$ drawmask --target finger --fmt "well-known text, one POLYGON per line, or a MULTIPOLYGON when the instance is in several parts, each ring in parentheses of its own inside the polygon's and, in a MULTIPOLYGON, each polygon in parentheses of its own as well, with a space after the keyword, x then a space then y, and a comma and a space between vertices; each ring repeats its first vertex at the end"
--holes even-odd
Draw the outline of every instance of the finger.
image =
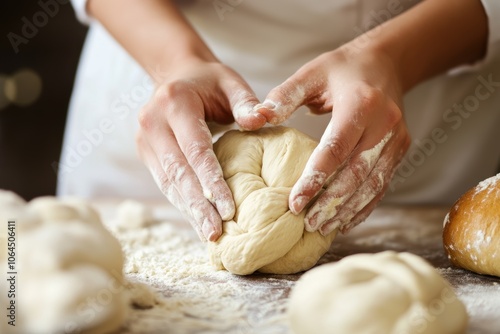
POLYGON ((350 158, 357 155, 355 151, 360 152, 374 147, 401 119, 401 112, 398 106, 379 91, 362 89, 354 97, 348 96, 341 96, 337 102, 330 122, 318 146, 311 156, 301 177, 292 189, 289 201, 290 208, 293 213, 297 213, 303 210, 314 196, 318 194, 327 180, 332 180, 332 175, 350 158))
MULTIPOLYGON (((147 140, 159 162, 162 169, 166 175, 168 182, 174 186, 183 200, 182 203, 187 207, 179 209, 185 209, 193 219, 195 224, 201 228, 206 238, 211 241, 217 240, 222 232, 222 226, 221 218, 214 207, 204 196, 202 186, 196 174, 189 164, 177 141, 170 127, 163 122, 157 120, 158 116, 156 105, 165 106, 164 111, 168 118, 174 118, 173 110, 180 110, 176 108, 179 102, 183 108, 182 110, 189 110, 189 103, 182 103, 187 101, 180 96, 175 102, 170 102, 174 100, 169 99, 170 104, 160 98, 155 105, 149 105, 141 111, 140 123, 142 128, 147 136, 147 140)), ((186 129, 177 129, 178 132, 186 131, 186 129)), ((178 114, 188 115, 184 112, 178 114)), ((197 99, 193 99, 188 102, 195 101, 197 99)))
POLYGON ((291 116, 291 114, 301 106, 308 100, 312 99, 317 93, 313 94, 312 85, 309 78, 304 78, 303 72, 299 71, 280 85, 271 90, 263 103, 256 106, 255 111, 264 116, 268 122, 274 125, 277 125, 282 123, 291 116))
MULTIPOLYGON (((398 156, 394 154, 395 149, 398 142, 397 140, 390 140, 385 147, 380 157, 377 161, 375 166, 371 171, 364 182, 356 191, 339 209, 337 214, 324 223, 320 228, 320 232, 325 235, 338 227, 343 233, 349 230, 361 221, 353 221, 354 217, 364 210, 369 210, 371 206, 375 207, 376 203, 381 199, 389 183, 398 162, 398 156)), ((361 214, 358 218, 362 217, 361 214)))
POLYGON ((289 207, 294 214, 298 214, 303 210, 313 197, 317 195, 325 183, 350 156, 357 145, 363 133, 363 129, 356 126, 352 126, 350 113, 340 111, 334 113, 318 145, 311 155, 301 176, 292 189, 289 199, 289 207))
POLYGON ((320 233, 325 236, 329 234, 338 227, 343 234, 344 234, 350 231, 354 227, 366 220, 372 212, 383 197, 385 192, 381 192, 376 196, 360 211, 351 218, 349 223, 342 225, 338 225, 338 223, 333 220, 328 222, 321 227, 320 233))
POLYGON ((175 187, 169 181, 153 151, 145 139, 144 135, 142 135, 140 130, 136 140, 139 154, 141 159, 148 168, 156 184, 172 205, 179 209, 183 215, 190 223, 202 241, 207 241, 200 226, 196 224, 186 209, 187 207, 175 187))
POLYGON ((217 209, 222 220, 230 220, 234 215, 235 211, 235 207, 231 192, 223 177, 223 173, 212 147, 212 137, 207 125, 203 118, 203 113, 198 112, 203 109, 203 105, 195 99, 189 96, 178 96, 176 100, 166 108, 172 110, 168 113, 171 126, 174 130, 175 137, 184 156, 194 172, 201 186, 204 195, 217 209), (180 108, 184 108, 190 112, 179 113, 180 108))
POLYGON ((180 150, 171 148, 171 145, 176 145, 175 141, 172 136, 171 140, 165 139, 164 143, 168 147, 157 146, 155 151, 157 155, 159 151, 164 152, 167 148, 171 152, 159 156, 159 162, 169 181, 176 189, 183 200, 185 207, 180 209, 187 210, 196 225, 201 228, 207 240, 214 241, 218 239, 222 233, 221 218, 213 205, 204 196, 203 190, 196 175, 180 150))
POLYGON ((198 118, 194 113, 180 117, 172 117, 171 123, 174 128, 183 130, 175 132, 176 138, 180 148, 196 175, 202 187, 204 196, 217 208, 222 220, 230 220, 235 215, 235 206, 231 191, 223 177, 223 172, 213 150, 212 137, 205 120, 198 118))
POLYGON ((267 121, 263 115, 255 111, 254 108, 259 102, 255 94, 247 84, 241 78, 241 83, 227 82, 221 83, 221 88, 224 94, 228 97, 230 106, 235 120, 241 130, 256 130, 264 126, 267 121))
POLYGON ((357 189, 363 185, 379 159, 383 149, 392 136, 392 132, 390 132, 376 145, 370 149, 364 150, 365 144, 361 143, 359 149, 355 150, 361 153, 356 153, 334 178, 328 186, 326 190, 320 195, 314 204, 308 211, 305 217, 305 223, 307 231, 315 231, 328 221, 337 215, 338 208, 343 207, 344 203, 348 202, 357 189))

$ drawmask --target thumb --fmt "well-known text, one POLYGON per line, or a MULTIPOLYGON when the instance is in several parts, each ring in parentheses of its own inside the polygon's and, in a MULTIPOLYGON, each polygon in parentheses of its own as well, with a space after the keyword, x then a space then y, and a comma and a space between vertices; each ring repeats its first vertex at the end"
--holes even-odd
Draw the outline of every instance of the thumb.
POLYGON ((268 122, 274 125, 280 124, 289 118, 293 112, 303 105, 308 94, 306 87, 296 75, 294 75, 280 85, 271 90, 263 103, 256 106, 255 111, 264 116, 268 122))
POLYGON ((239 126, 241 130, 256 130, 262 127, 266 124, 266 117, 253 110, 260 102, 249 86, 244 83, 240 84, 224 89, 227 97, 228 97, 233 116, 236 122, 239 126))

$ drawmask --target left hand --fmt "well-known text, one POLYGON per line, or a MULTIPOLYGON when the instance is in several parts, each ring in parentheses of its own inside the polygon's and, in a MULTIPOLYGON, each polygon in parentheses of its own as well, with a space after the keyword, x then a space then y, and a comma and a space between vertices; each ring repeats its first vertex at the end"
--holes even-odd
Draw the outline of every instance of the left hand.
POLYGON ((311 156, 301 176, 292 189, 289 199, 289 207, 294 214, 300 213, 308 204, 314 200, 305 217, 306 230, 311 231, 319 230, 324 236, 338 227, 344 233, 364 220, 369 215, 383 195, 396 168, 410 144, 410 139, 402 112, 402 87, 396 71, 389 58, 381 52, 374 51, 360 52, 354 55, 345 47, 323 54, 305 65, 282 84, 272 90, 263 103, 254 108, 265 117, 269 123, 278 124, 289 118, 294 111, 302 105, 308 106, 314 114, 332 112, 332 116, 327 128, 319 144, 311 156))

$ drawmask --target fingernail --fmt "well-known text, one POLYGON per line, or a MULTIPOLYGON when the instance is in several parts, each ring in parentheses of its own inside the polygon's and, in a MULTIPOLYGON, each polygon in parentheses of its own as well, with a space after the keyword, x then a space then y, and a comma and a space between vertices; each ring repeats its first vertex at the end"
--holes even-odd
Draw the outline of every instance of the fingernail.
POLYGON ((262 103, 262 107, 263 107, 270 110, 274 110, 276 108, 276 104, 272 101, 270 100, 266 100, 262 103))
POLYGON ((212 225, 208 220, 205 220, 202 226, 202 231, 206 239, 210 241, 215 241, 216 239, 216 234, 215 230, 212 225))
POLYGON ((298 196, 292 201, 291 205, 291 209, 292 213, 296 215, 300 213, 304 208, 307 204, 307 197, 305 196, 298 196))
POLYGON ((339 227, 342 223, 340 220, 334 220, 334 221, 324 224, 320 229, 320 234, 324 236, 325 236, 329 235, 332 231, 339 227))
POLYGON ((233 203, 226 201, 217 201, 216 206, 223 221, 226 221, 231 219, 234 217, 235 211, 234 203, 233 203))
POLYGON ((258 113, 259 110, 262 109, 273 110, 276 108, 276 104, 270 101, 267 101, 267 100, 262 103, 255 105, 253 109, 253 112, 258 113))
POLYGON ((307 214, 304 220, 305 224, 305 227, 306 231, 310 232, 314 232, 318 229, 317 218, 317 214, 313 215, 309 217, 307 214))

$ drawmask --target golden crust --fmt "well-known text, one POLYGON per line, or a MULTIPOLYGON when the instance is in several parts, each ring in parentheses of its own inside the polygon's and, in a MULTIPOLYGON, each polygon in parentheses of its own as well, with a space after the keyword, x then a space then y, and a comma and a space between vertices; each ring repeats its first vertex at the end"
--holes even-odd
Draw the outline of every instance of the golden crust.
POLYGON ((486 179, 460 197, 451 209, 444 221, 443 239, 444 247, 449 259, 454 265, 482 274, 500 276, 500 173, 496 176, 486 179))

